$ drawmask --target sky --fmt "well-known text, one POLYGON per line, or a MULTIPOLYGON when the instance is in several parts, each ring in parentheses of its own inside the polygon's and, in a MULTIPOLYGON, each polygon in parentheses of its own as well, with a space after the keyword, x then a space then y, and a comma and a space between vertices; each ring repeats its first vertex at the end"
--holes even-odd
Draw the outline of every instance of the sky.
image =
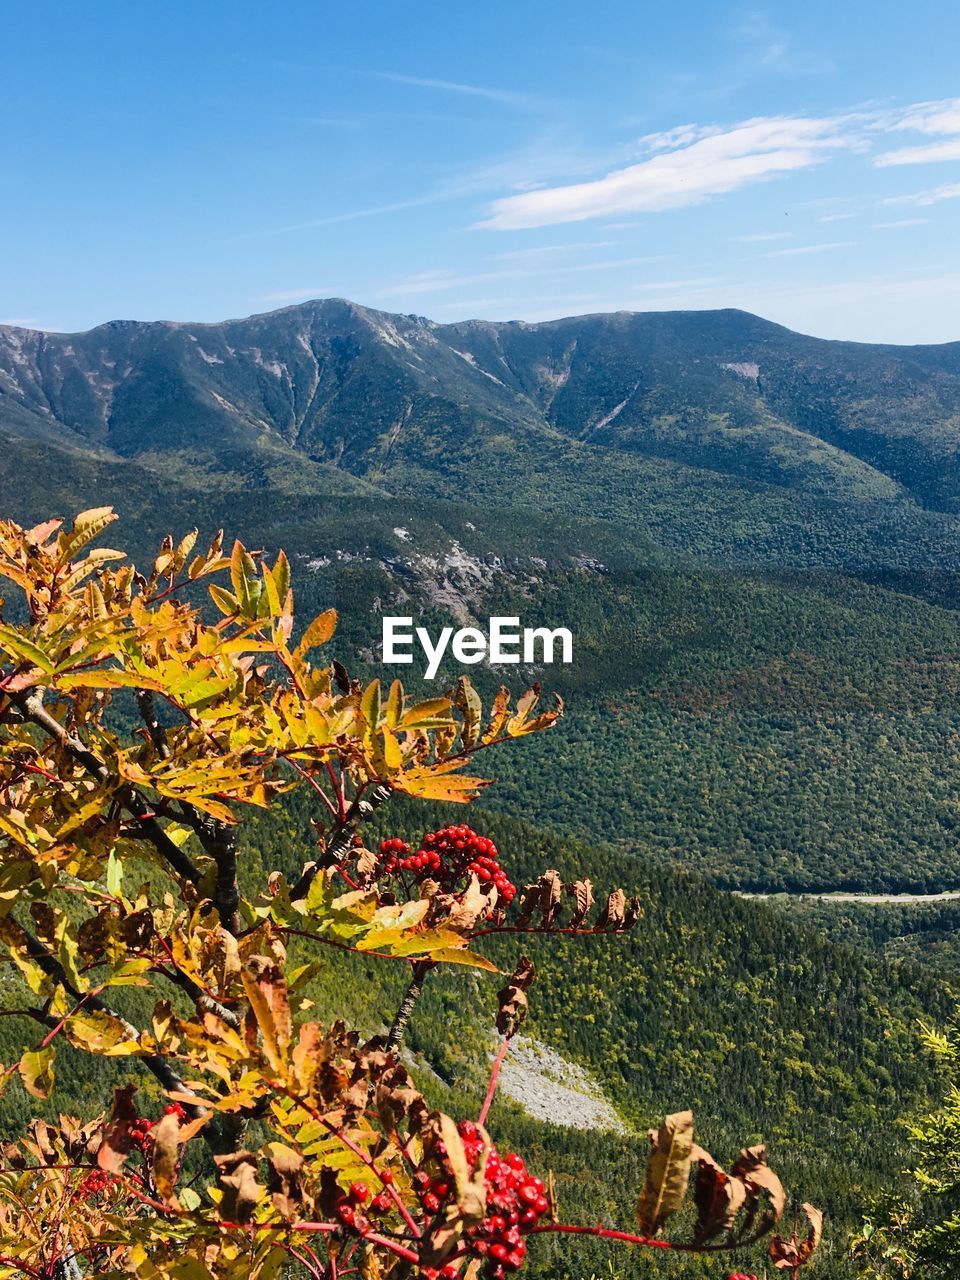
POLYGON ((0 323, 71 332, 114 319, 215 321, 331 296, 444 321, 468 318, 539 320, 598 311, 738 307, 817 336, 896 343, 960 341, 960 7, 952 0, 814 0, 770 5, 632 0, 488 0, 484 3, 197 0, 0 2, 0 323))

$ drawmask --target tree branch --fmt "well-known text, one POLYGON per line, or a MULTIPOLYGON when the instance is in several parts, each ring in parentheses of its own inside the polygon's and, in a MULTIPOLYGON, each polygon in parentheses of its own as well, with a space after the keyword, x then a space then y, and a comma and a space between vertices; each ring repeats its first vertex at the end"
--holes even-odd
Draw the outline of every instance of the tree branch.
MULTIPOLYGON (((92 776, 101 781, 110 781, 112 776, 102 761, 86 747, 80 738, 73 735, 44 708, 41 692, 7 694, 26 720, 40 728, 57 742, 66 752, 92 776)), ((195 884, 200 882, 200 873, 194 864, 168 836, 147 804, 134 787, 127 785, 118 791, 118 797, 137 822, 140 831, 155 847, 179 875, 195 884)))
POLYGON ((422 994, 426 974, 436 963, 429 960, 420 960, 414 966, 411 981, 397 1011, 387 1038, 387 1049, 397 1049, 401 1046, 409 1019, 422 994))
POLYGON ((240 898, 238 883, 238 827, 220 822, 214 822, 208 826, 206 838, 201 837, 205 849, 215 860, 217 871, 213 898, 222 926, 236 937, 243 927, 239 912, 240 898))
MULTIPOLYGON (((198 1098, 196 1103, 189 1104, 189 1109, 195 1117, 211 1113, 204 1103, 182 1080, 165 1057, 159 1054, 147 1054, 135 1059, 151 1072, 167 1092, 174 1092, 198 1098)), ((23 935, 27 952, 45 974, 59 984, 77 1000, 81 997, 58 960, 41 941, 24 928, 23 935)), ((228 1122, 235 1118, 214 1115, 202 1132, 212 1152, 218 1154, 234 1150, 236 1143, 235 1125, 228 1122)), ((88 996, 84 1002, 86 1007, 106 1014, 119 1020, 123 1025, 125 1033, 133 1040, 139 1039, 139 1031, 134 1025, 97 996, 88 996)), ((53 1015, 43 1015, 45 1020, 53 1015)), ((59 1021, 53 1017, 53 1025, 59 1021)))
POLYGON ((239 1015, 209 994, 186 974, 177 969, 164 967, 157 970, 191 997, 201 1012, 209 1012, 236 1031, 242 1024, 239 1015))
POLYGON ((171 754, 167 740, 165 728, 159 720, 156 711, 156 705, 153 691, 148 689, 137 689, 134 696, 138 710, 144 723, 152 743, 159 756, 165 760, 169 759, 171 754))
POLYGON ((291 888, 291 899, 295 901, 305 897, 316 874, 323 867, 335 866, 342 860, 356 830, 374 811, 388 800, 392 794, 392 789, 387 784, 377 784, 368 793, 356 796, 342 820, 336 824, 320 861, 307 862, 298 880, 291 888))

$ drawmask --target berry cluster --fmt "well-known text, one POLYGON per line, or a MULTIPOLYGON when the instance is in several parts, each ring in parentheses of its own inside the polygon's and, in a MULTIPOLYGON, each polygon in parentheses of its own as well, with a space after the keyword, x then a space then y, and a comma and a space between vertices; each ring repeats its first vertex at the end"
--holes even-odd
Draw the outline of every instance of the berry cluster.
POLYGON ((116 1176, 101 1169, 97 1168, 89 1171, 74 1191, 73 1200, 83 1199, 88 1200, 106 1191, 118 1182, 116 1176))
POLYGON ((398 838, 383 840, 380 849, 384 872, 409 871, 419 881, 429 878, 435 879, 446 893, 462 886, 463 879, 474 874, 481 883, 494 883, 505 906, 509 904, 516 894, 516 889, 499 864, 499 853, 493 841, 475 832, 465 825, 447 827, 424 836, 421 848, 413 853, 410 845, 398 838))
MULTIPOLYGON (((485 1172, 487 1214, 480 1223, 470 1228, 466 1236, 470 1254, 486 1261, 485 1274, 488 1280, 499 1280, 522 1267, 526 1253, 526 1245, 522 1237, 534 1229, 549 1207, 542 1180, 529 1174, 521 1156, 514 1154, 500 1156, 494 1148, 488 1154, 485 1172)), ((429 1178, 422 1170, 414 1178, 422 1208, 431 1216, 441 1210, 451 1194, 451 1185, 447 1181, 429 1178)), ((475 1168, 482 1149, 482 1140, 476 1125, 463 1121, 459 1128, 469 1166, 475 1168)), ((427 1280, 452 1280, 458 1273, 457 1268, 449 1264, 427 1280)))
MULTIPOLYGON (((337 1216, 343 1225, 356 1231, 362 1235, 366 1233, 370 1226, 369 1219, 361 1212, 370 1196, 370 1190, 365 1184, 358 1182, 353 1182, 350 1187, 348 1193, 339 1199, 336 1206, 337 1216)), ((381 1197, 377 1196, 371 1209, 374 1209, 381 1197)))
MULTIPOLYGON (((129 1131, 132 1145, 140 1151, 144 1156, 148 1155, 153 1141, 152 1130, 155 1126, 156 1122, 144 1117, 138 1117, 131 1125, 129 1131)), ((187 1112, 180 1103, 171 1103, 164 1106, 164 1115, 175 1114, 182 1125, 187 1119, 187 1112)))
MULTIPOLYGON (((519 1270, 525 1258, 526 1246, 521 1237, 532 1230, 549 1210, 543 1180, 529 1173, 521 1156, 512 1153, 502 1157, 492 1148, 488 1155, 485 1173, 487 1196, 487 1216, 473 1231, 473 1252, 487 1258, 487 1274, 491 1280, 501 1280, 507 1271, 519 1270)), ((482 1150, 482 1140, 476 1126, 465 1121, 459 1127, 468 1161, 473 1168, 482 1150)))
POLYGON ((152 1132, 155 1122, 144 1117, 139 1117, 130 1125, 129 1134, 132 1145, 144 1155, 148 1155, 153 1140, 152 1132))

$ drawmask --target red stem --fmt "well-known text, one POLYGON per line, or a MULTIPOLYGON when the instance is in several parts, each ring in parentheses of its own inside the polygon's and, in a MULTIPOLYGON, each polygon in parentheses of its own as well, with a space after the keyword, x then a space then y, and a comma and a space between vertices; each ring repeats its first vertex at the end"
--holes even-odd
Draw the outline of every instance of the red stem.
POLYGON ((30 1276, 40 1278, 42 1274, 40 1271, 32 1267, 20 1260, 14 1259, 0 1253, 0 1264, 10 1266, 25 1273, 30 1276))
POLYGON ((508 1048, 509 1042, 505 1037, 494 1061, 486 1097, 478 1117, 477 1123, 481 1126, 485 1124, 491 1106, 495 1096, 500 1070, 508 1048))
POLYGON ((282 758, 296 770, 300 775, 314 790, 321 798, 334 818, 338 818, 338 810, 314 777, 289 755, 280 753, 282 758))
POLYGON ((102 985, 93 989, 84 994, 72 1010, 64 1016, 42 1041, 38 1050, 44 1049, 56 1036, 62 1029, 66 1023, 83 1005, 89 999, 97 996, 105 989, 102 985))
POLYGON ((677 1247, 670 1241, 637 1235, 630 1233, 600 1226, 591 1227, 589 1226, 557 1223, 537 1226, 531 1228, 530 1234, 541 1233, 555 1233, 591 1236, 617 1240, 636 1245, 672 1249, 677 1247))
POLYGON ((333 768, 332 763, 328 757, 324 762, 327 772, 333 786, 337 800, 339 813, 338 814, 339 821, 342 823, 346 817, 345 795, 343 790, 342 779, 338 780, 333 768))

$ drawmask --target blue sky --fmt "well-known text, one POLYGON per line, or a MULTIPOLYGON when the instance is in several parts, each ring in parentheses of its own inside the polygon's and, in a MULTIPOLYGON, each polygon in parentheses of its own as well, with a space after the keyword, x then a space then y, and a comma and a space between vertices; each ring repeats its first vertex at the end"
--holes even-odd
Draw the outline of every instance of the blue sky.
POLYGON ((701 2, 647 4, 644 0, 340 3, 98 0, 94 5, 34 0, 1 5, 0 322, 74 331, 114 318, 216 320, 330 295, 435 318, 541 319, 600 310, 738 306, 818 336, 899 342, 960 340, 960 8, 953 1, 819 0, 762 6, 701 2))

